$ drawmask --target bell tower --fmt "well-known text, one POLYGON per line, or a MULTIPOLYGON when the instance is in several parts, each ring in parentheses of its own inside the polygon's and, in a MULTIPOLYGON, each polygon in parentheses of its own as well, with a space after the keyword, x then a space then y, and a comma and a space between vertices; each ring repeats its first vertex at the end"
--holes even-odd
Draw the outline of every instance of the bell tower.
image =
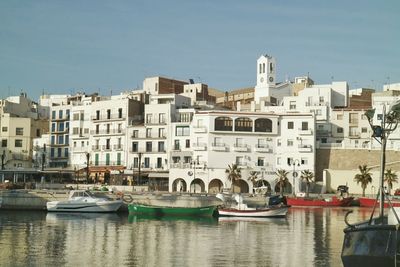
POLYGON ((270 96, 270 85, 272 88, 275 84, 276 74, 276 61, 274 57, 267 55, 263 55, 257 59, 257 82, 255 88, 255 101, 258 103, 261 97, 266 97, 270 96))

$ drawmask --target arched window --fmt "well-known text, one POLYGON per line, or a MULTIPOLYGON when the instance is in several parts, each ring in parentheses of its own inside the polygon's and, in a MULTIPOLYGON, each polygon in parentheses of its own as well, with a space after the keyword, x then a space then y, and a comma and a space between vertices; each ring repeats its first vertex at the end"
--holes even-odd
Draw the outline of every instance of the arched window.
POLYGON ((261 75, 262 71, 262 64, 260 62, 259 67, 259 72, 261 75))
POLYGON ((216 131, 232 131, 233 129, 233 121, 231 118, 227 117, 217 117, 214 123, 215 123, 214 127, 216 131))
POLYGON ((252 132, 253 124, 252 120, 248 118, 242 117, 244 118, 237 118, 235 121, 235 131, 252 132))
POLYGON ((255 120, 255 132, 272 132, 272 121, 270 119, 260 118, 255 120))
POLYGON ((263 71, 261 72, 265 73, 265 63, 263 63, 263 71))

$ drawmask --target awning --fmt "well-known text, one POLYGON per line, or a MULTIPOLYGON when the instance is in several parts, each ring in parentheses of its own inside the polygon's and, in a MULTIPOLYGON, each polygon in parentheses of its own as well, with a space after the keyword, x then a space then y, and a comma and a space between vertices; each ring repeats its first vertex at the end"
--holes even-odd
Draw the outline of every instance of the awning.
POLYGON ((169 179, 169 173, 164 173, 152 172, 148 174, 148 177, 151 178, 162 178, 169 179))

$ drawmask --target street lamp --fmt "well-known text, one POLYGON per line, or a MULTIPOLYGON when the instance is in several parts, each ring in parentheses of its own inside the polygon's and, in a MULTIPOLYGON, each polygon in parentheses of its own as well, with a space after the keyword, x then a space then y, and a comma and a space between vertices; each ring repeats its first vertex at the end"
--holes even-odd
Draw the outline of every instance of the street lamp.
POLYGON ((292 161, 291 166, 293 166, 293 174, 292 172, 293 180, 293 194, 296 195, 295 188, 295 179, 298 175, 298 174, 295 169, 296 169, 296 166, 298 166, 299 168, 300 164, 300 163, 298 159, 296 159, 292 161))
POLYGON ((88 152, 86 152, 86 183, 88 183, 89 179, 89 165, 90 153, 88 152))
POLYGON ((385 196, 384 191, 383 184, 386 160, 386 148, 387 140, 389 136, 397 127, 400 120, 400 101, 398 101, 391 106, 390 110, 386 113, 386 106, 383 104, 381 123, 380 125, 373 125, 373 120, 375 113, 375 109, 367 110, 364 114, 367 118, 371 128, 373 132, 372 136, 377 142, 381 144, 381 164, 380 168, 379 193, 379 201, 380 213, 379 217, 383 219, 384 213, 384 200, 385 196))

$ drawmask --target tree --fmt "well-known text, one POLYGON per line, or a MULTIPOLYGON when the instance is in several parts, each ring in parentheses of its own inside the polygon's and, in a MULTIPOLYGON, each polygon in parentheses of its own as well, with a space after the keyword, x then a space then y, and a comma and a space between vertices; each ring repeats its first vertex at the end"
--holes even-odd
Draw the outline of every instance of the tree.
POLYGON ((356 181, 358 185, 360 182, 363 191, 362 196, 365 196, 365 190, 368 184, 372 182, 372 177, 370 171, 372 169, 368 168, 367 169, 367 165, 360 165, 359 168, 360 173, 356 174, 354 178, 354 181, 356 181))
POLYGON ((397 183, 398 181, 398 177, 395 171, 391 172, 393 171, 391 169, 387 169, 384 175, 384 180, 388 185, 388 192, 390 196, 391 190, 393 187, 393 183, 397 183))
POLYGON ((306 197, 309 197, 309 191, 310 185, 314 180, 314 174, 309 170, 304 170, 300 172, 302 173, 301 174, 300 178, 306 182, 306 197))
POLYGON ((255 186, 256 182, 258 179, 258 175, 260 174, 256 171, 251 171, 249 176, 248 179, 248 180, 252 182, 253 187, 255 186))
POLYGON ((237 164, 231 164, 233 165, 228 165, 228 167, 225 172, 228 174, 228 179, 231 183, 231 192, 234 193, 234 183, 239 180, 241 179, 241 170, 238 166, 237 164))
POLYGON ((280 191, 280 195, 283 196, 283 190, 287 185, 289 182, 287 176, 289 172, 283 169, 278 169, 276 172, 277 177, 276 182, 279 187, 280 191))

